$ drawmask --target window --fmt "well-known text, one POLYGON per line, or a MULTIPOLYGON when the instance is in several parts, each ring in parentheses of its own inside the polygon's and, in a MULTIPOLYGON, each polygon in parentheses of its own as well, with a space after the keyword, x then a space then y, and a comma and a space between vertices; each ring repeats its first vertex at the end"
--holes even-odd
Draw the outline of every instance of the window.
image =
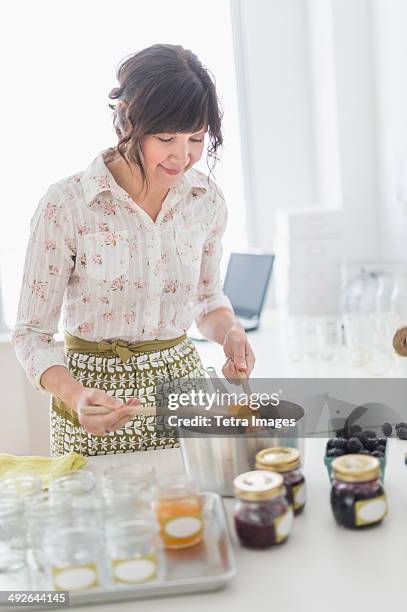
MULTIPOLYGON (((51 183, 86 168, 99 151, 116 143, 116 137, 112 127, 107 94, 116 85, 115 70, 121 58, 141 48, 160 42, 182 45, 191 49, 214 74, 225 113, 224 124, 225 144, 222 163, 215 170, 216 179, 225 194, 229 209, 229 223, 224 242, 225 262, 229 251, 247 248, 243 194, 243 184, 231 20, 228 0, 208 0, 192 3, 185 0, 145 2, 128 0, 119 0, 114 4, 106 1, 34 2, 17 0, 8 4, 8 37, 2 36, 4 63, 2 77, 7 97, 2 111, 3 127, 2 167, 8 169, 3 175, 3 209, 7 219, 0 227, 0 269, 5 319, 10 326, 14 325, 16 315, 30 220, 39 200, 51 183)), ((207 172, 206 164, 203 159, 198 167, 207 172)))

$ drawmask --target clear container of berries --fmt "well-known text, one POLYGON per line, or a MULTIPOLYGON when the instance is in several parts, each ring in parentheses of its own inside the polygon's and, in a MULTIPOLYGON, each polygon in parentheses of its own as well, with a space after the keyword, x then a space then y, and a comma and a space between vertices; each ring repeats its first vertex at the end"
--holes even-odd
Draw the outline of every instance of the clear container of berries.
POLYGON ((332 482, 332 463, 335 458, 345 455, 356 454, 371 456, 378 459, 381 479, 384 480, 388 446, 389 430, 383 426, 383 437, 379 436, 376 431, 370 430, 364 430, 358 425, 352 425, 351 427, 342 429, 336 432, 336 437, 332 438, 327 441, 324 461, 328 471, 329 478, 332 482))

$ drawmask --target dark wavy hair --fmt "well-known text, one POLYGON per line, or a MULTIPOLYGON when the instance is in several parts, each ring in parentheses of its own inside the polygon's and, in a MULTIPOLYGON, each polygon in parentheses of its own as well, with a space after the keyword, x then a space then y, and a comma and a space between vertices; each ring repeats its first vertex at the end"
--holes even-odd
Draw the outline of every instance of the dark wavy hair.
POLYGON ((119 153, 130 168, 128 160, 138 166, 141 172, 144 187, 149 188, 149 179, 143 158, 141 145, 144 135, 159 133, 194 133, 208 125, 209 143, 207 149, 207 164, 211 174, 218 160, 217 152, 223 143, 221 125, 223 114, 216 90, 214 77, 207 68, 203 66, 195 54, 179 45, 156 44, 135 53, 120 61, 116 74, 119 85, 110 91, 109 98, 113 100, 122 100, 127 104, 121 105, 108 105, 113 111, 113 124, 120 142, 110 151, 119 153))

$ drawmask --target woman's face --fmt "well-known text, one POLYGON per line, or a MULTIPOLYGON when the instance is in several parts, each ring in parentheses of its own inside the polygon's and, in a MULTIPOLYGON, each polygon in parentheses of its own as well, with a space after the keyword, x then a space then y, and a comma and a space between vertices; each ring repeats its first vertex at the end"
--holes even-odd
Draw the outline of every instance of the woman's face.
POLYGON ((167 133, 151 134, 144 136, 143 140, 142 149, 145 163, 148 173, 151 178, 153 188, 169 188, 177 184, 181 179, 184 173, 200 160, 202 155, 204 144, 205 128, 200 131, 195 133, 167 133))

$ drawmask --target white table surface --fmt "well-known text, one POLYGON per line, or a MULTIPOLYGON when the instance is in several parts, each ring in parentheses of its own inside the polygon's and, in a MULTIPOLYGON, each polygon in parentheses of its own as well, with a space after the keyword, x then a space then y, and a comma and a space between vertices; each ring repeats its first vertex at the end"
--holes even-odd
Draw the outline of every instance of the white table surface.
MULTIPOLYGON (((307 480, 308 502, 303 514, 295 518, 293 530, 287 542, 281 546, 262 551, 254 551, 242 548, 237 541, 232 520, 233 499, 225 499, 231 534, 236 551, 238 574, 226 589, 212 593, 179 596, 160 600, 146 600, 135 605, 144 612, 190 610, 198 612, 231 610, 245 612, 251 607, 257 610, 343 610, 356 611, 356 601, 366 610, 368 601, 370 609, 379 609, 385 601, 388 610, 403 602, 405 595, 405 575, 407 527, 407 468, 404 464, 404 454, 407 450, 407 442, 391 439, 385 482, 389 506, 389 514, 380 526, 360 531, 347 530, 336 525, 329 503, 330 485, 323 459, 325 439, 306 440, 304 472, 307 480), (344 603, 349 596, 351 608, 344 603)), ((155 451, 131 455, 132 461, 153 463, 160 474, 184 468, 179 448, 166 451, 155 451)), ((98 472, 114 461, 128 462, 129 455, 90 458, 89 467, 98 472)), ((134 602, 97 606, 102 611, 129 611, 134 609, 134 602)))

